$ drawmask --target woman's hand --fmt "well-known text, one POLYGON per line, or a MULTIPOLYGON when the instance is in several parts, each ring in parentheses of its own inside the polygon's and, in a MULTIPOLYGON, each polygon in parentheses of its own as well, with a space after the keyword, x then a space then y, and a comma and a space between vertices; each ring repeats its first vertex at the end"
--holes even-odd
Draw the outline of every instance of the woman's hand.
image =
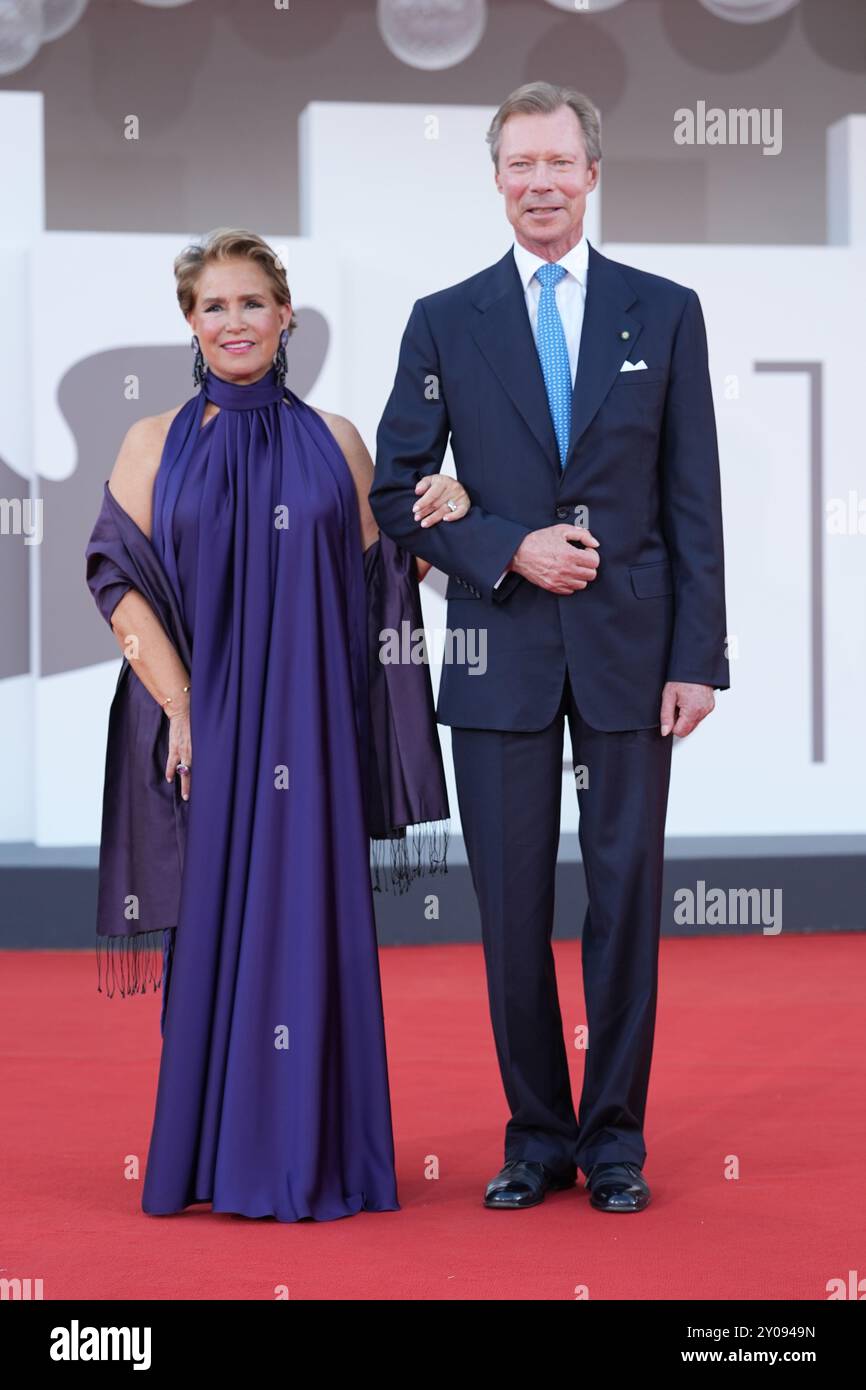
POLYGON ((422 527, 430 527, 441 521, 455 521, 464 518, 471 508, 471 501, 464 487, 455 478, 439 473, 424 477, 418 483, 415 490, 419 496, 413 507, 413 515, 422 527), (453 503, 453 508, 446 505, 449 501, 453 503))
POLYGON ((178 764, 184 764, 188 770, 180 772, 182 799, 189 800, 191 785, 191 742, 190 712, 188 706, 169 714, 169 749, 166 767, 166 777, 169 782, 176 776, 178 764))

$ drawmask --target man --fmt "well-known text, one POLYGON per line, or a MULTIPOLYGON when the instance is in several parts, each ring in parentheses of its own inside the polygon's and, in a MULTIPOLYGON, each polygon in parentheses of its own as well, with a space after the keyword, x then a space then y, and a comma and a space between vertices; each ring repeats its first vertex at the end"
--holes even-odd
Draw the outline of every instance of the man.
POLYGON ((486 136, 515 244, 500 261, 461 283, 416 301, 402 340, 395 383, 378 430, 372 510, 383 531, 448 574, 448 628, 486 628, 486 674, 463 665, 444 664, 436 716, 450 726, 461 819, 481 920, 494 1038, 511 1116, 505 1134, 505 1166, 486 1188, 485 1206, 513 1209, 536 1205, 551 1190, 572 1186, 581 1167, 595 1207, 609 1212, 641 1211, 649 1202, 643 1129, 655 1021, 665 822, 673 734, 684 738, 714 707, 713 690, 729 688, 719 466, 703 314, 694 290, 604 257, 582 235, 586 196, 597 185, 600 156, 598 111, 584 95, 543 82, 520 87, 501 105, 486 136), (581 939, 589 1046, 577 1119, 573 1108, 551 946, 564 718, 568 718, 578 785, 580 840, 589 900, 581 939), (457 473, 473 504, 456 525, 421 527, 429 506, 414 493, 419 478, 439 470, 450 435, 457 473))

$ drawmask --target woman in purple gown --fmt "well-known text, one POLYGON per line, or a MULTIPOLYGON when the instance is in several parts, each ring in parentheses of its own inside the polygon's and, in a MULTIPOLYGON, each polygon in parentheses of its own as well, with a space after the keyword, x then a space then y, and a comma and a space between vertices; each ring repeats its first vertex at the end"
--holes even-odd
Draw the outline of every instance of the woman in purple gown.
MULTIPOLYGON (((419 845, 429 849, 428 871, 444 869, 441 837, 448 811, 427 665, 386 668, 376 660, 376 633, 408 616, 419 621, 416 562, 378 534, 367 501, 373 463, 352 424, 309 406, 284 385, 286 340, 295 323, 284 270, 270 248, 253 233, 222 231, 175 261, 178 301, 195 335, 197 393, 176 410, 137 422, 124 440, 87 551, 87 581, 125 656, 110 715, 101 843, 98 919, 100 968, 124 995, 161 982, 163 1047, 142 1206, 150 1215, 177 1212, 195 1202, 212 1202, 212 1210, 287 1221, 336 1218, 362 1211, 398 1210, 380 983, 370 873, 370 837, 391 848, 392 882, 400 888, 422 868, 419 845)), ((440 475, 419 484, 417 506, 429 525, 465 516, 470 502, 458 482, 440 475)))

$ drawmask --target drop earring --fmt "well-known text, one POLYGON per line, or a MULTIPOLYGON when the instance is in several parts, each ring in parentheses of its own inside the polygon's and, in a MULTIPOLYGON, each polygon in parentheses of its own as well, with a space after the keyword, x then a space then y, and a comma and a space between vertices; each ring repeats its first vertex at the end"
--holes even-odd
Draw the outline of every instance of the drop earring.
POLYGON ((193 378, 195 387, 201 387, 207 371, 197 335, 193 334, 190 346, 195 351, 195 355, 193 367, 193 378))
POLYGON ((289 335, 287 329, 282 329, 280 336, 279 345, 273 359, 273 367, 278 381, 280 385, 284 385, 288 367, 286 352, 285 350, 289 335))

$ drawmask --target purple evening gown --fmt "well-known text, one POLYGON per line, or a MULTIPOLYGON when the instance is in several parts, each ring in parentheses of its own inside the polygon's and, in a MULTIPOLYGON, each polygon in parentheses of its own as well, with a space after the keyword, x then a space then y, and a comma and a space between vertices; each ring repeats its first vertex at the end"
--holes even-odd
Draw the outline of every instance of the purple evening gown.
POLYGON ((286 1221, 334 1219, 359 1212, 398 1210, 380 981, 363 798, 358 692, 364 658, 365 592, 354 482, 330 432, 311 406, 268 382, 239 387, 212 377, 203 390, 222 410, 200 429, 204 401, 197 397, 176 427, 186 433, 185 467, 168 483, 165 452, 154 492, 153 546, 174 576, 192 646, 192 778, 179 919, 166 938, 163 1051, 142 1204, 149 1214, 169 1214, 197 1202, 212 1202, 213 1210, 286 1221), (160 530, 166 489, 175 486, 169 537, 160 530), (288 529, 275 527, 274 512, 288 507, 288 529))

